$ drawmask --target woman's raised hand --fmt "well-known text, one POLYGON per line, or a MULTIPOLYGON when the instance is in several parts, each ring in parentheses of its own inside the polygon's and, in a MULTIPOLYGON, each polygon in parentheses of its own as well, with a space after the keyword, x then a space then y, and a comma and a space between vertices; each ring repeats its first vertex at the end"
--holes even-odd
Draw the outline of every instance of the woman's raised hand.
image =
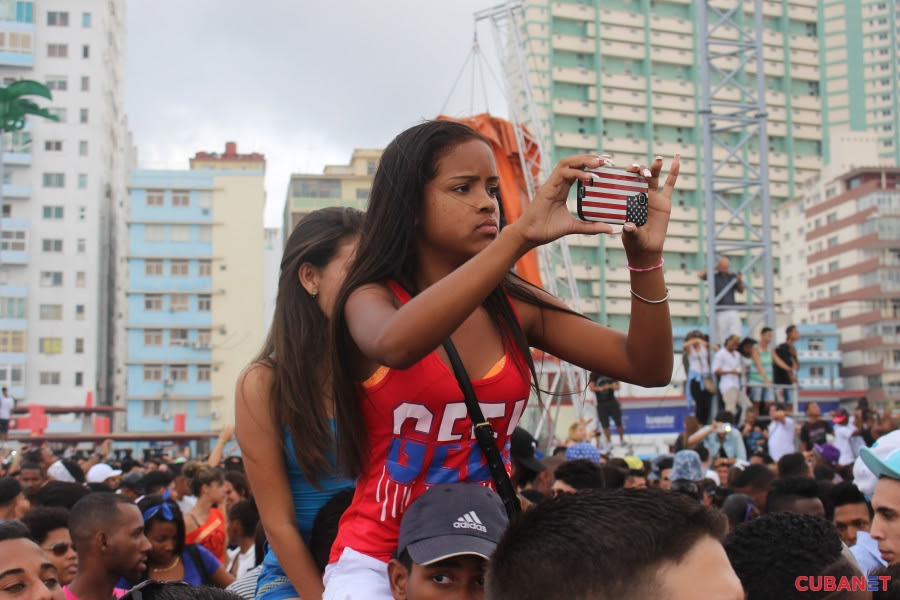
POLYGON ((587 234, 614 233, 614 227, 605 223, 580 221, 569 212, 566 204, 572 185, 579 179, 586 183, 591 181, 591 175, 583 169, 594 169, 604 166, 613 166, 609 155, 576 155, 564 159, 557 165, 546 182, 537 190, 533 199, 522 215, 512 226, 518 227, 528 246, 533 247, 550 242, 569 234, 587 234))
POLYGON ((639 227, 627 222, 623 227, 623 242, 630 264, 638 268, 646 268, 659 264, 671 211, 671 198, 680 168, 680 155, 675 155, 664 184, 660 189, 660 175, 663 164, 662 157, 657 156, 649 167, 634 164, 626 170, 646 176, 649 171, 648 214, 647 224, 639 227))

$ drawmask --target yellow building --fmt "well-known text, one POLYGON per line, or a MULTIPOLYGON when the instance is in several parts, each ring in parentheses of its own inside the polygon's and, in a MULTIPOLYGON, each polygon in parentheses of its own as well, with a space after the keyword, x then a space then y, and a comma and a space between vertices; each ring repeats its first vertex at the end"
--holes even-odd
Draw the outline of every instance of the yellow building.
POLYGON ((292 174, 287 193, 284 212, 284 232, 283 239, 286 241, 294 227, 304 215, 317 209, 332 206, 351 206, 365 211, 373 177, 383 150, 377 149, 354 149, 349 165, 329 165, 325 167, 322 174, 292 174))

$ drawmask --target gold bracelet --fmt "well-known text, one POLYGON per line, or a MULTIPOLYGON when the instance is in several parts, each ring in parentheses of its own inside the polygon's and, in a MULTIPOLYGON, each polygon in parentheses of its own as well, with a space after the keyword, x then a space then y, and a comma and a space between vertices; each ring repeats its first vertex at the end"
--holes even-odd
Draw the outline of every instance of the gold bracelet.
POLYGON ((650 300, 643 297, 635 293, 633 289, 630 290, 631 294, 636 298, 648 304, 652 305, 665 303, 669 299, 670 295, 669 288, 666 288, 666 295, 662 299, 658 300, 650 300))

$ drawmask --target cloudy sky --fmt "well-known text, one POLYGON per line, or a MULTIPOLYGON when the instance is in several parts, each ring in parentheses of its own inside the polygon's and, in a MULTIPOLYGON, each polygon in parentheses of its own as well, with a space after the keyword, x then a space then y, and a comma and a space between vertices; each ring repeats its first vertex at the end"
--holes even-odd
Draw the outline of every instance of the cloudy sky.
MULTIPOLYGON (((446 114, 460 116, 489 108, 493 114, 506 114, 503 91, 486 68, 476 72, 474 89, 472 67, 462 68, 471 54, 475 12, 496 5, 500 0, 259 0, 156 0, 128 2, 126 106, 141 168, 188 168, 188 158, 199 150, 222 151, 226 140, 236 141, 240 152, 265 152, 267 159, 267 225, 279 225, 290 172, 320 173, 325 164, 346 164, 354 148, 382 147, 404 128, 437 115, 447 102, 446 114)), ((488 22, 477 26, 483 52, 495 74, 499 76, 488 22)))

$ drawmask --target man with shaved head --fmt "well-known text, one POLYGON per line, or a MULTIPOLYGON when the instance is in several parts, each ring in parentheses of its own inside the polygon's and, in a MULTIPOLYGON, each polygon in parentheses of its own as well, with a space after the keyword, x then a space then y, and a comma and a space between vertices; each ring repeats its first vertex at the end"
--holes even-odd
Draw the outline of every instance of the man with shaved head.
POLYGON ((73 505, 69 518, 70 534, 78 556, 78 572, 72 582, 64 589, 67 600, 109 600, 114 596, 120 596, 126 592, 116 588, 116 583, 122 578, 133 582, 142 579, 147 567, 146 562, 151 545, 144 533, 143 517, 135 504, 126 497, 105 492, 88 494, 73 505))

